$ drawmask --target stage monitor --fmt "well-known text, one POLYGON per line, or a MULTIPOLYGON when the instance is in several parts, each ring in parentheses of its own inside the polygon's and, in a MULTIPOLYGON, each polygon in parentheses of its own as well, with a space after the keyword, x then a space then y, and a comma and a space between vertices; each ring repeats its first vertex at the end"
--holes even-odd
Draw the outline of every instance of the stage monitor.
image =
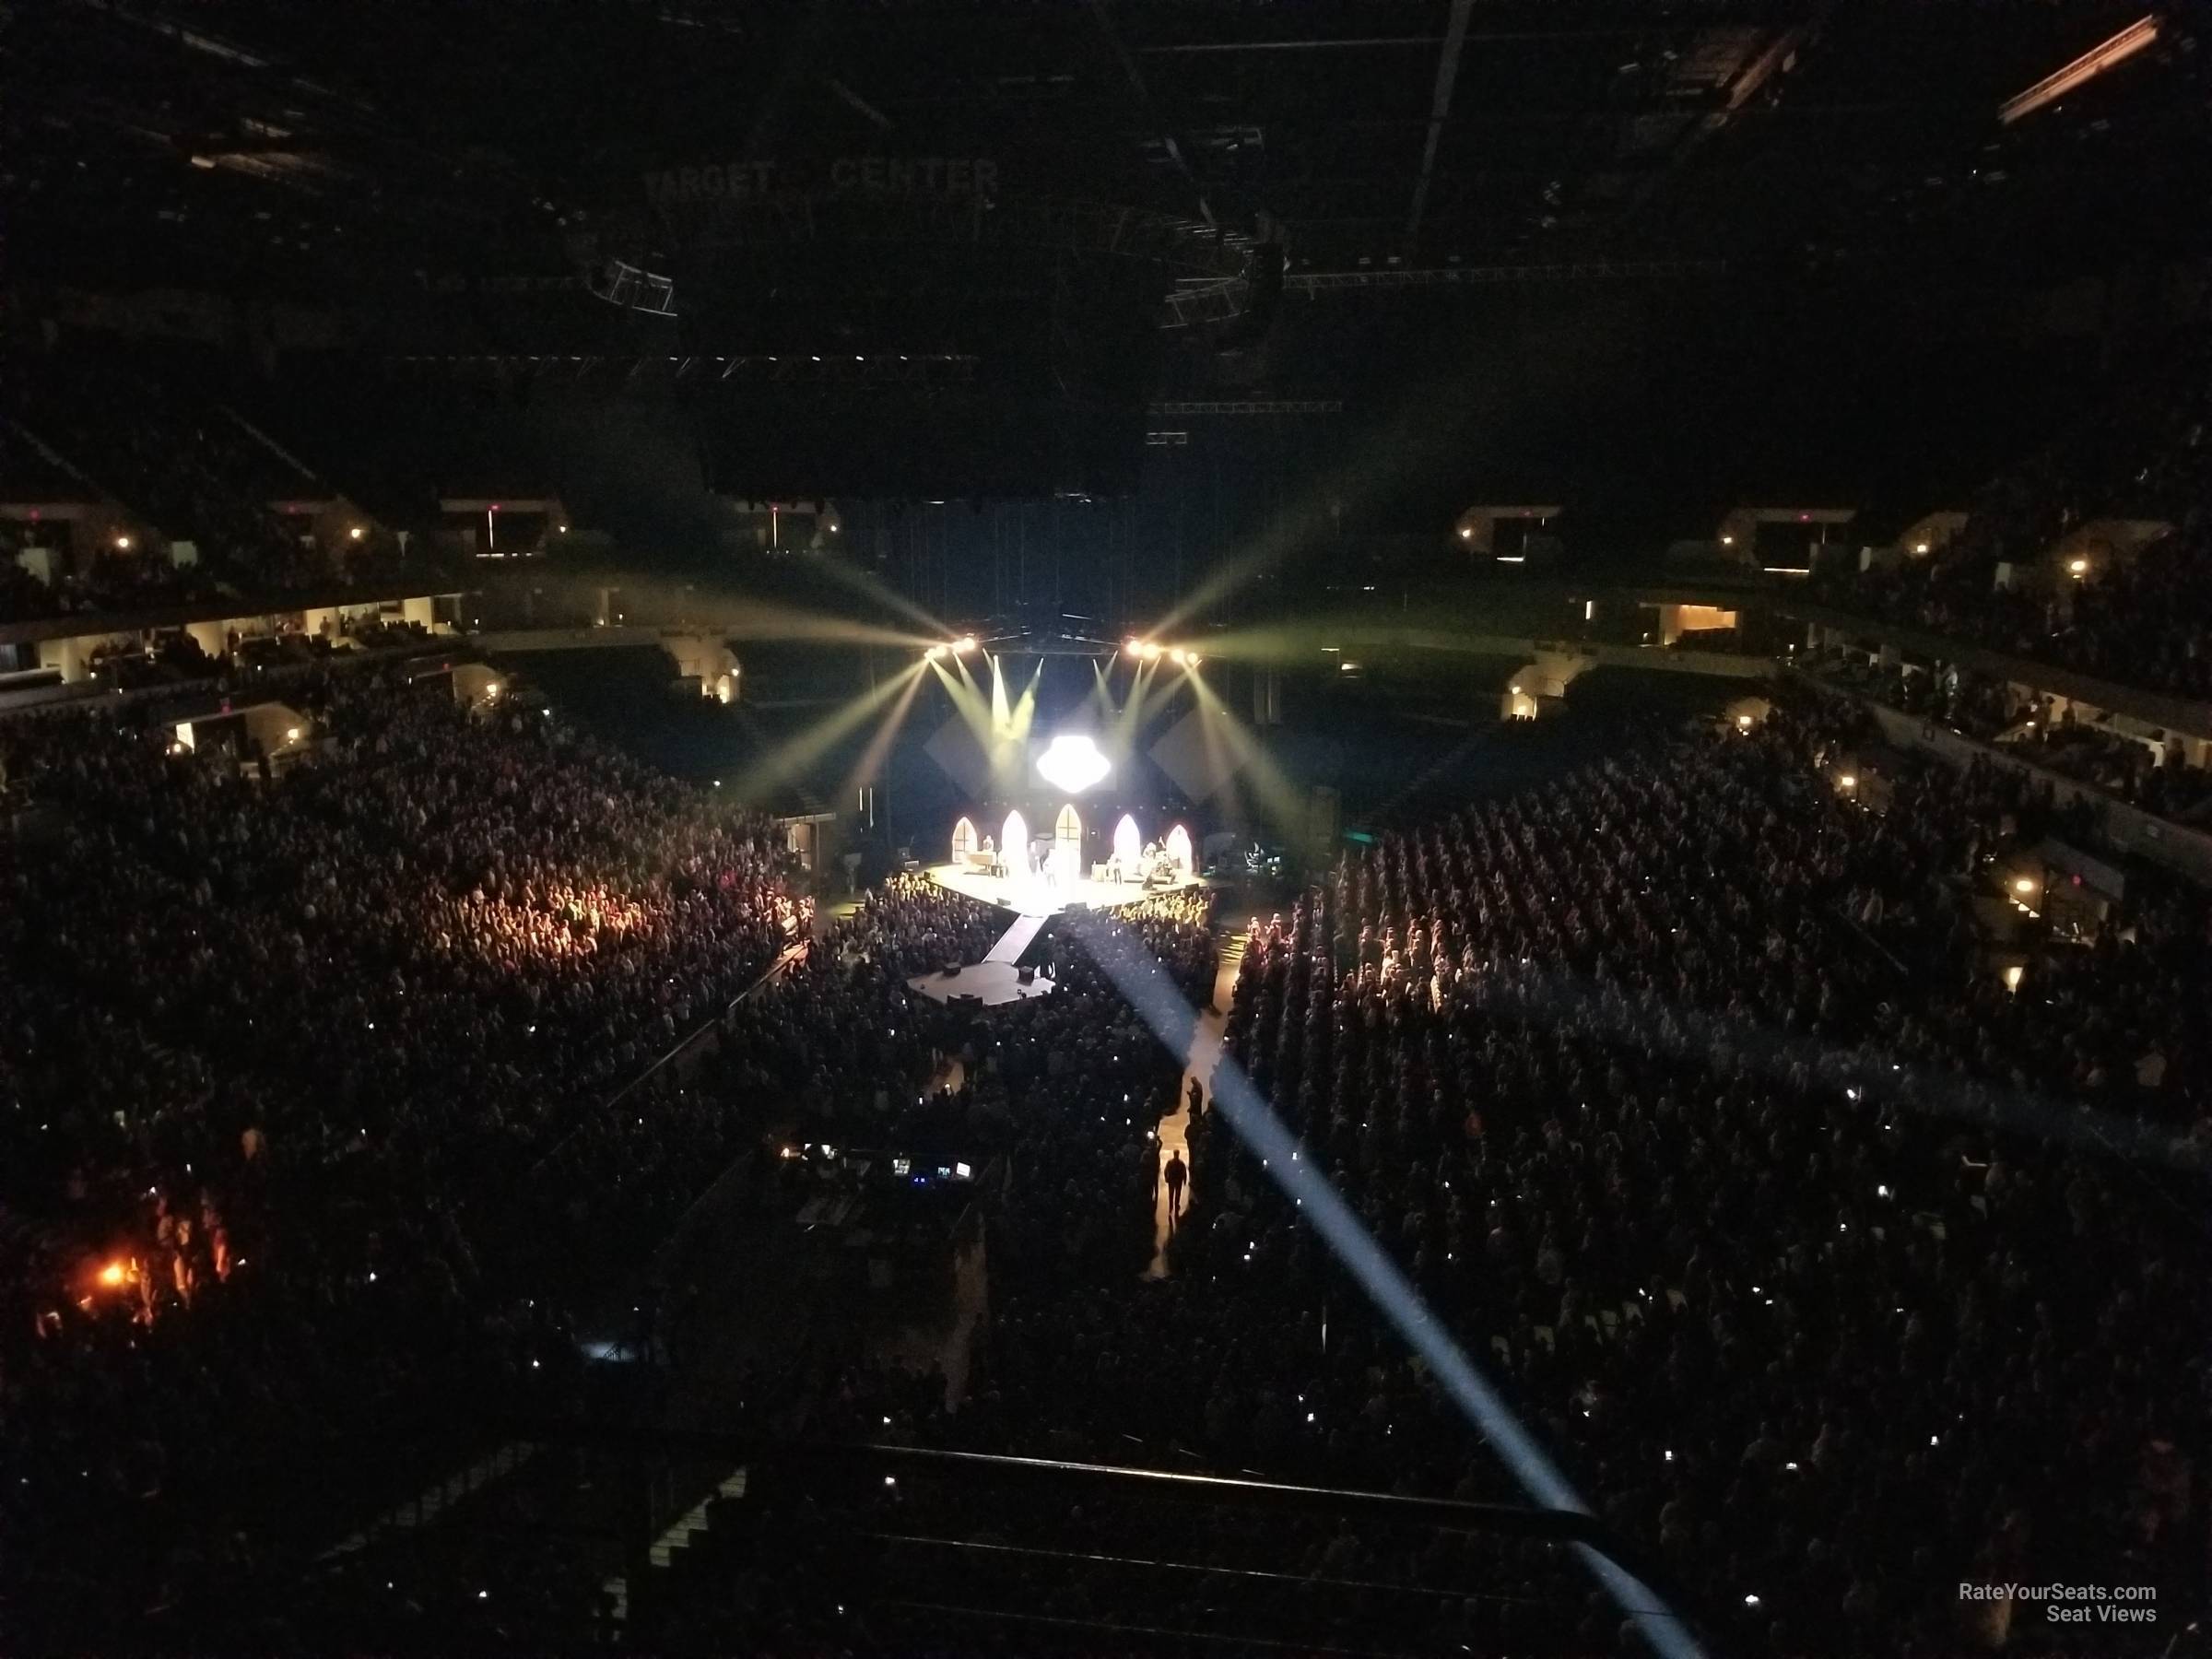
POLYGON ((1079 794, 1103 782, 1111 773, 1112 766, 1090 735, 1079 733, 1064 733, 1037 747, 1032 757, 1032 770, 1038 781, 1068 794, 1079 794))

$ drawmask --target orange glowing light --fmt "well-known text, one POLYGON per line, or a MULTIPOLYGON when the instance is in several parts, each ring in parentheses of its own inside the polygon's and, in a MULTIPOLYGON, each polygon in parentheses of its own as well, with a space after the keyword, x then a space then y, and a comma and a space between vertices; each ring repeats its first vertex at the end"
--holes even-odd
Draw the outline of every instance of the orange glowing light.
POLYGON ((99 1282, 104 1287, 116 1288, 124 1284, 129 1277, 128 1267, 121 1261, 112 1261, 101 1267, 98 1276, 99 1282))

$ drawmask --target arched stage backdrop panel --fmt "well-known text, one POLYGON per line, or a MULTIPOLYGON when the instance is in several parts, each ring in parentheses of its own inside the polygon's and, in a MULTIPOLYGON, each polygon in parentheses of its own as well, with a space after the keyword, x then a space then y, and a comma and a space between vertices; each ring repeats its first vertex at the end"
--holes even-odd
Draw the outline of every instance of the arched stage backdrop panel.
POLYGON ((1081 861, 1083 831, 1080 816, 1072 803, 1062 806, 1055 819, 1053 856, 1058 876, 1065 882, 1072 883, 1082 876, 1081 861))
POLYGON ((1192 837, 1188 830, 1180 823, 1171 829, 1166 839, 1165 851, 1178 868, 1180 876, 1185 878, 1190 877, 1194 868, 1194 852, 1192 837))
POLYGON ((1140 830, 1133 816, 1124 814, 1118 822, 1113 832, 1112 846, 1112 855, 1120 860, 1124 872, 1135 871, 1138 866, 1143 842, 1140 830))

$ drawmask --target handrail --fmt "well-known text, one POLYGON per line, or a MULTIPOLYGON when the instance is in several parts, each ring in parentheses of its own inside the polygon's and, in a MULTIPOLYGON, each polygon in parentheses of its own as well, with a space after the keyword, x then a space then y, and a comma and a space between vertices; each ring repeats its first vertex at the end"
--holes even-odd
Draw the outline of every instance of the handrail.
POLYGON ((54 639, 100 636, 190 625, 194 622, 253 618, 308 610, 385 603, 414 598, 455 597, 467 591, 467 583, 455 573, 426 573, 421 576, 366 582, 351 587, 335 584, 279 593, 265 590, 159 606, 66 612, 52 616, 0 622, 0 643, 33 643, 54 639))
POLYGON ((1977 758, 2024 774, 2050 788, 2055 800, 2085 800, 2100 816, 2098 829, 2101 838, 2121 853, 2141 856, 2194 883, 2212 888, 2212 832, 2148 812, 2085 780, 2057 771, 2006 746, 1971 737, 1958 730, 1897 708, 1860 688, 1839 684, 1798 665, 1790 671, 1797 681, 1828 695, 1858 703, 1874 715, 1887 740, 1900 747, 1927 754, 1958 765, 1977 758))
POLYGON ((157 713, 157 719, 195 709, 213 715, 224 701, 260 696, 273 688, 319 672, 344 671, 392 665, 445 650, 462 659, 474 650, 465 635, 438 633, 395 645, 335 651, 306 662, 284 663, 242 673, 232 666, 203 678, 129 688, 104 686, 87 680, 45 683, 14 691, 0 690, 0 720, 19 714, 41 715, 62 711, 171 703, 172 708, 157 713))
POLYGON ((1401 1494, 1085 1462, 875 1442, 781 1441, 768 1431, 660 1428, 614 1422, 501 1422, 486 1424, 503 1441, 689 1457, 750 1467, 756 1486, 765 1465, 857 1465, 870 1472, 892 1467, 916 1475, 937 1473, 986 1484, 1113 1490, 1146 1499, 1265 1508, 1344 1521, 1362 1518, 1536 1540, 1593 1550, 1668 1595, 1677 1608, 1692 1606, 1670 1574, 1589 1512, 1513 1503, 1401 1494))
POLYGON ((1024 1545, 935 1537, 925 1535, 875 1532, 861 1535, 866 1542, 965 1550, 1044 1560, 1073 1560, 1167 1572, 1193 1573, 1217 1579, 1236 1579, 1304 1586, 1316 1586, 1454 1601, 1477 1601, 1507 1605, 1541 1606, 1537 1598, 1413 1583, 1401 1584, 1377 1580, 1350 1580, 1253 1568, 1230 1567, 1214 1563, 1112 1555, 1095 1552, 1048 1549, 1024 1545))
POLYGON ((1779 614, 1821 627, 1864 633, 1986 674, 2123 713, 2196 737, 2212 737, 2212 702, 2144 688, 1942 632, 1916 624, 1841 607, 1830 603, 1793 601, 1773 603, 1779 614))
POLYGON ((720 1009, 703 1018, 677 1042, 593 1109, 584 1112, 565 1135, 534 1161, 525 1172, 525 1179, 534 1178, 575 1141, 592 1123, 618 1105, 690 1050, 700 1044, 746 1002, 803 958, 811 947, 811 937, 802 937, 787 947, 762 972, 720 1009))
POLYGON ((657 1452, 757 1465, 765 1460, 907 1467, 919 1474, 934 1470, 973 1479, 1020 1485, 1091 1485, 1121 1489, 1140 1496, 1204 1502, 1240 1502, 1342 1518, 1362 1515, 1590 1546, 1635 1568, 1632 1554, 1593 1512, 1523 1504, 1324 1487, 1252 1477, 1206 1475, 1065 1459, 1042 1458, 870 1441, 779 1441, 767 1432, 652 1427, 613 1422, 502 1421, 486 1423, 503 1441, 606 1451, 657 1452))

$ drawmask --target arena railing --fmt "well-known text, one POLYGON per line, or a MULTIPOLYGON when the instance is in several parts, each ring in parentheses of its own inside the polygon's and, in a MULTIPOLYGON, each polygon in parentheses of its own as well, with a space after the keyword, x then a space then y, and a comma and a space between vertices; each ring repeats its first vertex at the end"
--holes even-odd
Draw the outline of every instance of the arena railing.
POLYGON ((2025 686, 2202 737, 2212 737, 2212 703, 2133 686, 1945 634, 1915 624, 1818 603, 1793 599, 1773 606, 1783 615, 1812 626, 1876 640, 1971 669, 1991 677, 2025 686))
POLYGON ((744 1497, 716 1507, 684 1573, 632 1574, 630 1635, 650 1643, 657 1605, 696 1634, 748 1573, 785 1586, 802 1579, 823 1607, 869 1609, 878 1636, 918 1625, 1072 1630, 1119 1641, 1114 1651, 1144 1654, 1158 1641, 1316 1653, 1337 1650, 1324 1631, 1356 1630, 1358 1653, 1430 1652, 1436 1624, 1466 1619, 1494 1634, 1513 1631, 1512 1653, 1571 1652, 1588 1587, 1573 1552, 1588 1547, 1618 1563, 1687 1613, 1693 1605, 1666 1573, 1587 1512, 1102 1464, 879 1443, 776 1442, 753 1435, 593 1425, 500 1430, 500 1439, 590 1454, 602 1468, 629 1465, 636 1479, 675 1464, 745 1469, 744 1497), (1396 1579, 1315 1554, 1339 1535, 1402 1564, 1426 1541, 1455 1562, 1396 1579), (1114 1598, 1114 1618, 1053 1617, 1084 1583, 1114 1598))
POLYGON ((1888 741, 1902 750, 1922 752, 1959 770, 1978 760, 2023 773, 2050 790, 2056 802, 2087 801, 2098 815, 2098 833, 2116 852, 2139 856, 2194 883, 2212 887, 2212 834, 2158 816, 2118 798, 2093 783, 2047 768, 2002 746, 1975 739, 1925 718, 1900 711, 1863 690, 1796 668, 1791 677, 1828 697, 1845 699, 1868 710, 1888 741))
POLYGON ((535 1178, 559 1158, 593 1124, 614 1111, 667 1070, 706 1052, 717 1037, 724 1023, 744 1005, 804 958, 813 941, 802 936, 784 948, 773 962, 726 1004, 695 1022, 691 1030, 630 1079, 585 1113, 530 1166, 525 1178, 535 1178))

